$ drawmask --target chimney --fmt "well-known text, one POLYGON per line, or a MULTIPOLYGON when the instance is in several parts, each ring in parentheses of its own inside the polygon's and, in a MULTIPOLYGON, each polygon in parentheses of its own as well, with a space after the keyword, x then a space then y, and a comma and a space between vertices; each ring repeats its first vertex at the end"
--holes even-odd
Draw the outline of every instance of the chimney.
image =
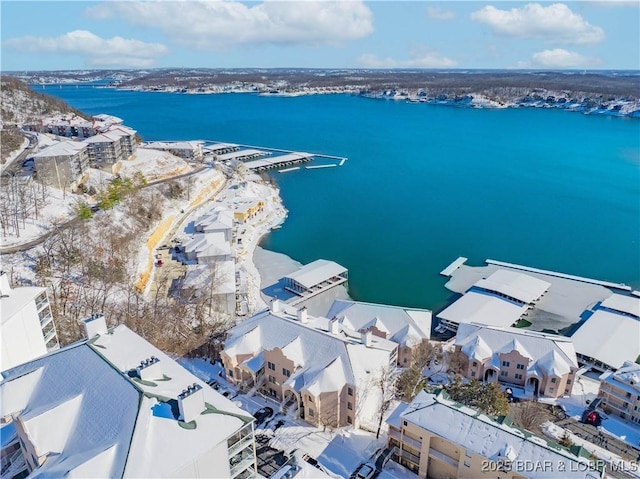
POLYGON ((308 317, 307 308, 303 306, 303 307, 298 310, 297 313, 298 321, 305 324, 308 323, 308 317))
POLYGON ((108 331, 105 318, 103 314, 94 314, 89 317, 83 320, 82 320, 85 330, 85 334, 88 340, 97 335, 106 334, 108 331))
POLYGON ((281 311, 281 306, 280 301, 276 298, 272 298, 271 302, 270 303, 270 308, 269 308, 271 313, 280 313, 281 311))
POLYGON ((371 331, 367 331, 365 332, 361 332, 361 343, 365 345, 366 347, 370 347, 372 344, 372 335, 371 331))
POLYGON ((340 333, 342 328, 336 316, 329 322, 329 329, 331 334, 336 334, 336 335, 340 333))
POLYGON ((0 297, 2 297, 9 296, 11 289, 9 281, 9 277, 7 273, 4 271, 0 271, 0 297))
POLYGON ((158 358, 152 355, 151 357, 140 362, 140 365, 136 368, 141 380, 150 381, 154 379, 162 379, 163 377, 162 369, 158 358))
POLYGON ((202 388, 199 384, 195 383, 189 386, 178 395, 178 401, 179 411, 183 421, 185 422, 189 422, 193 420, 205 410, 204 398, 202 388))

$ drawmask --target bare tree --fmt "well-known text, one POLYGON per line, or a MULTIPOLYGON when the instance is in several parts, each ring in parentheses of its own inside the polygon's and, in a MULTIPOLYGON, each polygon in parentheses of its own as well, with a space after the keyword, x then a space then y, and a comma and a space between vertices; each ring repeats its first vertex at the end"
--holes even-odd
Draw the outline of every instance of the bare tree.
POLYGON ((548 415, 543 406, 535 400, 531 401, 524 401, 513 405, 513 420, 516 425, 528 430, 532 430, 548 419, 548 415))
POLYGON ((376 439, 378 439, 380 434, 384 417, 389 410, 396 396, 396 388, 398 376, 396 366, 386 365, 379 370, 378 375, 375 379, 375 385, 380 395, 380 399, 378 411, 378 423, 376 435, 376 439))

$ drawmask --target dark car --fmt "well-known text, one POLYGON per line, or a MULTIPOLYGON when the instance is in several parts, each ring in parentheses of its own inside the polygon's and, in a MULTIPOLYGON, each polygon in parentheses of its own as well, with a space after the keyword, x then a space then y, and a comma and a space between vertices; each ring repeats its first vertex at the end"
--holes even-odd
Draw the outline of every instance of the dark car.
POLYGON ((263 407, 254 413, 253 415, 256 420, 257 425, 261 424, 267 420, 272 417, 274 410, 270 407, 263 407))

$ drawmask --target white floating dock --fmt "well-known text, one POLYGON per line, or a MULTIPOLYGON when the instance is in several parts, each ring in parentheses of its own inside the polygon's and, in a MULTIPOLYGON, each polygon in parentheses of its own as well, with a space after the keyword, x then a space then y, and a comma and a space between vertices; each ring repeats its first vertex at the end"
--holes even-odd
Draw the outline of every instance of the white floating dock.
POLYGON ((279 173, 284 173, 293 171, 298 170, 300 169, 299 165, 298 167, 295 167, 278 170, 279 173))
POLYGON ((346 158, 343 158, 340 162, 338 166, 343 166, 346 160, 346 158))
POLYGON ((539 269, 510 263, 487 259, 485 263, 492 265, 501 266, 528 272, 538 273, 561 278, 582 282, 603 286, 605 287, 618 289, 631 292, 633 290, 630 286, 623 284, 597 280, 578 276, 572 275, 546 270, 539 269))
POLYGON ((450 277, 455 270, 456 270, 465 263, 468 259, 469 258, 463 257, 459 257, 454 261, 451 264, 439 273, 439 274, 447 277, 450 277))
POLYGON ((339 165, 333 164, 329 164, 327 165, 323 165, 307 166, 304 168, 309 169, 313 169, 326 168, 335 167, 339 165))

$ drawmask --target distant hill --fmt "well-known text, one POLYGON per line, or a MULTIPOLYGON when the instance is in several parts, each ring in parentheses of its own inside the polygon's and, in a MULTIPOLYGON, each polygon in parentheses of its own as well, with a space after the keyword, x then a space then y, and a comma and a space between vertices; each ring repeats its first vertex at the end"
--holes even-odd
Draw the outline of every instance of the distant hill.
POLYGON ((14 77, 3 75, 0 79, 0 103, 1 107, 0 126, 0 163, 4 163, 10 154, 19 148, 25 140, 25 138, 19 127, 27 122, 36 120, 48 115, 72 113, 87 119, 84 113, 68 105, 63 101, 53 97, 33 91, 22 81, 14 77))

